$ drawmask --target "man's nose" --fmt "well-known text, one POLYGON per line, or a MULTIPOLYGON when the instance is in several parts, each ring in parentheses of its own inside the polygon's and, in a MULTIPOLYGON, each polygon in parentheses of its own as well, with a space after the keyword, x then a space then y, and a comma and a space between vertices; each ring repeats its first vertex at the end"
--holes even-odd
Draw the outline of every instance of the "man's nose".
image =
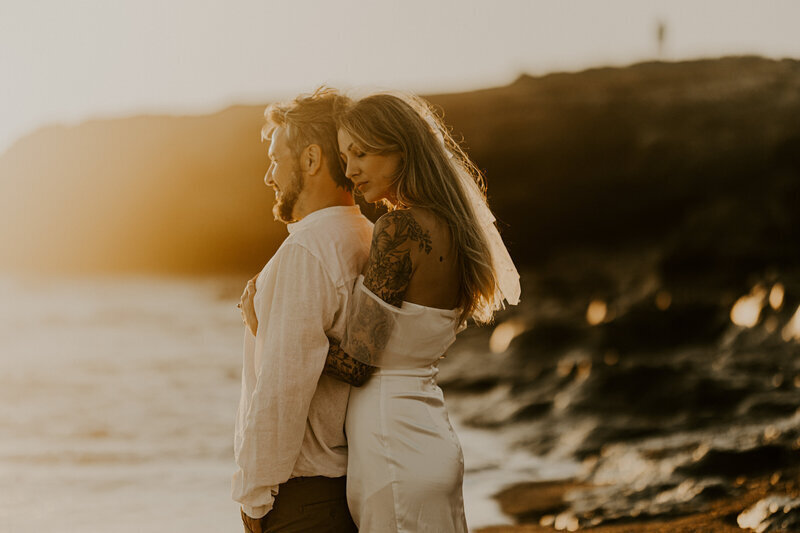
POLYGON ((271 163, 264 177, 264 181, 266 185, 270 187, 274 185, 274 181, 272 178, 273 170, 273 166, 271 163))

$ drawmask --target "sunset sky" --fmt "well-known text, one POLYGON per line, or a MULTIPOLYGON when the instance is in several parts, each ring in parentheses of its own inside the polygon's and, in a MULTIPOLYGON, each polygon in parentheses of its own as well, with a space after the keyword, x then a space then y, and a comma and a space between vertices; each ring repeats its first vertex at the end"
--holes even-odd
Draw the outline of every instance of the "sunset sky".
POLYGON ((663 60, 738 54, 757 54, 772 57, 800 57, 797 23, 800 18, 800 1, 671 0, 665 1, 466 0, 381 2, 365 0, 318 1, 80 0, 19 0, 0 3, 0 153, 22 135, 45 124, 144 113, 206 113, 237 103, 261 103, 326 84, 340 87, 397 88, 427 93, 464 90, 508 83, 521 73, 541 74, 557 70, 575 70, 602 65, 621 65, 658 57, 656 30, 659 19, 667 25, 663 60))

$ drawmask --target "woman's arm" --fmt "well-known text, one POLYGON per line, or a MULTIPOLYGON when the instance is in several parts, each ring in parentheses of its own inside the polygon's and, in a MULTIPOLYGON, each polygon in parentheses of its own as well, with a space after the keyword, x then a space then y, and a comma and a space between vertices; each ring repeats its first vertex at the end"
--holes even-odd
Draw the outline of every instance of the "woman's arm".
POLYGON ((253 335, 256 337, 258 325, 258 320, 255 312, 254 303, 254 298, 256 291, 255 282, 259 275, 258 273, 253 278, 249 280, 237 306, 240 310, 243 322, 253 335))
POLYGON ((338 341, 329 338, 330 345, 327 357, 323 371, 323 374, 357 387, 362 386, 374 371, 376 367, 361 362, 349 356, 341 347, 338 341))
MULTIPOLYGON (((429 254, 431 250, 431 241, 430 234, 422 229, 408 210, 396 210, 383 215, 375 224, 369 258, 364 279, 364 286, 384 301, 397 307, 401 306, 414 270, 413 249, 429 254)), ((330 347, 323 373, 355 386, 362 386, 376 368, 349 356, 336 340, 330 339, 330 347)), ((350 318, 364 323, 360 330, 372 332, 371 338, 364 340, 364 345, 375 351, 380 351, 388 340, 389 327, 369 323, 382 320, 381 316, 359 316, 350 318), (380 338, 376 338, 375 332, 383 332, 380 338)))

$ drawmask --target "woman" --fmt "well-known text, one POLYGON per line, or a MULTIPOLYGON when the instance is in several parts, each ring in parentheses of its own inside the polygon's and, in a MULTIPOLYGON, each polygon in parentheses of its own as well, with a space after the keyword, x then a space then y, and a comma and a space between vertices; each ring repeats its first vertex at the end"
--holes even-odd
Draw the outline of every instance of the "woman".
POLYGON ((339 148, 347 176, 368 203, 382 202, 391 209, 375 223, 369 263, 356 285, 348 312, 347 332, 341 344, 332 339, 325 373, 356 385, 349 400, 346 425, 349 451, 347 492, 349 508, 361 532, 419 531, 467 532, 462 497, 463 461, 461 447, 448 419, 441 390, 435 383, 438 361, 469 317, 482 324, 490 321, 504 299, 516 305, 519 294, 519 278, 496 229, 481 188, 482 177, 422 99, 380 94, 361 99, 342 111, 339 118, 339 148))

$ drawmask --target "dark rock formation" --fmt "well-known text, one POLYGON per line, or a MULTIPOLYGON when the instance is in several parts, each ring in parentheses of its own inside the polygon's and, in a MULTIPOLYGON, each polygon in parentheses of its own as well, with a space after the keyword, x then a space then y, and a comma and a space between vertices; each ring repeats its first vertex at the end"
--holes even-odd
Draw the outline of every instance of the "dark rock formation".
POLYGON ((442 365, 442 381, 460 414, 475 425, 503 428, 535 453, 583 460, 585 487, 569 490, 557 517, 563 523, 588 525, 646 517, 659 518, 701 511, 717 498, 735 495, 742 480, 799 471, 800 465, 800 181, 800 82, 798 62, 742 58, 669 65, 657 63, 585 72, 587 85, 571 86, 569 74, 521 80, 504 91, 508 104, 495 103, 497 113, 523 108, 509 124, 520 124, 525 116, 536 124, 524 138, 537 148, 518 160, 509 152, 491 154, 473 151, 491 176, 518 173, 521 186, 493 193, 515 253, 528 268, 523 275, 523 305, 498 317, 498 332, 508 322, 518 333, 503 354, 488 354, 488 330, 456 345, 442 365), (538 106, 510 94, 530 87, 538 106), (564 123, 548 114, 558 108, 564 123))
MULTIPOLYGON (((523 76, 509 86, 458 94, 430 96, 479 166, 486 171, 490 198, 515 258, 522 264, 538 265, 569 249, 637 250, 656 247, 663 256, 660 273, 667 288, 702 270, 706 273, 703 288, 712 283, 741 288, 747 284, 747 273, 770 261, 783 264, 798 259, 798 216, 800 147, 800 62, 746 57, 674 63, 651 63, 534 77, 523 76)), ((260 140, 263 106, 234 107, 205 117, 142 117, 95 121, 72 127, 47 127, 19 141, 0 157, 0 223, 5 228, 0 266, 52 271, 141 271, 199 273, 254 269, 263 264, 286 233, 282 225, 272 222, 270 192, 262 183, 267 161, 260 140)), ((590 276, 583 280, 594 286, 603 281, 590 276)), ((584 287, 569 284, 569 290, 583 291, 584 287)))

